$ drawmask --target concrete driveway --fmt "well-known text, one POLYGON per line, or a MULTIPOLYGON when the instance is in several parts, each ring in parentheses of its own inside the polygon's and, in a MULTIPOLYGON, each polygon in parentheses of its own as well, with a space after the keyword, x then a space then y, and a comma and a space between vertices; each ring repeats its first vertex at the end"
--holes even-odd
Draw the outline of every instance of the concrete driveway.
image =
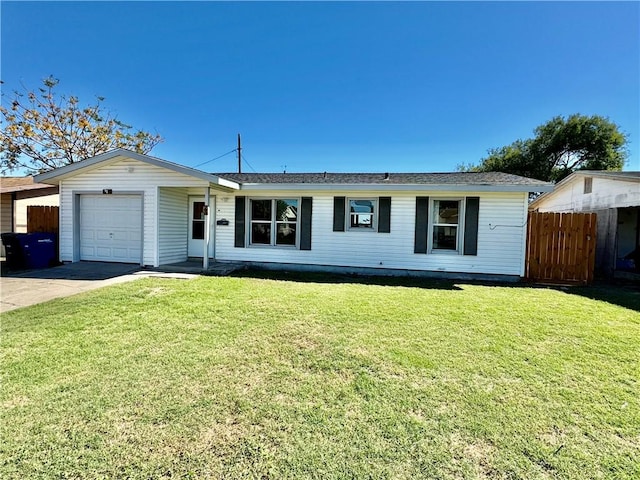
POLYGON ((139 266, 130 264, 105 263, 99 262, 79 262, 41 270, 20 271, 4 273, 0 281, 0 313, 23 307, 40 303, 56 298, 68 296, 112 284, 125 282, 137 279, 147 272, 141 272, 139 266))

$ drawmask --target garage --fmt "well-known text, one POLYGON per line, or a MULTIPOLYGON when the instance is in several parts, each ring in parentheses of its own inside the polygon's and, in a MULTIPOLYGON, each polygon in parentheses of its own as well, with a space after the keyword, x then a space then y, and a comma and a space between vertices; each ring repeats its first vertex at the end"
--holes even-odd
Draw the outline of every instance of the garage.
POLYGON ((133 263, 140 264, 142 249, 142 200, 140 195, 80 195, 79 210, 79 244, 80 260, 111 262, 133 263))

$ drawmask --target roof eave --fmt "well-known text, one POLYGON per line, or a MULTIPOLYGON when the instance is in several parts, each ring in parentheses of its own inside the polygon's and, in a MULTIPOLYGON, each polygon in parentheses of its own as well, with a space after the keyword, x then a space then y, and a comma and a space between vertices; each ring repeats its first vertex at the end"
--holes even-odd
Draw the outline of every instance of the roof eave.
POLYGON ((574 172, 559 183, 560 184, 564 182, 574 178, 578 176, 587 176, 611 179, 636 183, 640 183, 640 176, 633 176, 623 175, 624 172, 613 171, 593 170, 579 170, 574 172))
POLYGON ((0 193, 5 194, 17 192, 30 191, 35 191, 55 188, 55 185, 47 184, 32 184, 28 185, 24 185, 5 187, 0 187, 0 193))

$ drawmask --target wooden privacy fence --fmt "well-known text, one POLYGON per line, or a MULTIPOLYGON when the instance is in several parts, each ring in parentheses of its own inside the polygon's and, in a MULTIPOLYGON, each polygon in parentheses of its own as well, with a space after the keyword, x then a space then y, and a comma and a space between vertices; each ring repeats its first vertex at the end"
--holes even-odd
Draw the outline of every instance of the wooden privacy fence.
POLYGON ((27 206, 27 233, 45 232, 48 233, 58 233, 59 229, 59 207, 55 206, 27 206))
POLYGON ((526 277, 531 280, 553 282, 587 284, 593 280, 596 244, 596 213, 549 213, 529 212, 527 236, 526 277))

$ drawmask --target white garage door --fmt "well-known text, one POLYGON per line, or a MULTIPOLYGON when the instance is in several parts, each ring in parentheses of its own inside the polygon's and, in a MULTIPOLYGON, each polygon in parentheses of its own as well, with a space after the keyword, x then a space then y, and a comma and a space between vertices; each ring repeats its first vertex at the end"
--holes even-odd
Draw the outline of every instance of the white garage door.
POLYGON ((131 263, 141 263, 142 237, 142 203, 140 195, 80 195, 80 260, 86 260, 131 263))

